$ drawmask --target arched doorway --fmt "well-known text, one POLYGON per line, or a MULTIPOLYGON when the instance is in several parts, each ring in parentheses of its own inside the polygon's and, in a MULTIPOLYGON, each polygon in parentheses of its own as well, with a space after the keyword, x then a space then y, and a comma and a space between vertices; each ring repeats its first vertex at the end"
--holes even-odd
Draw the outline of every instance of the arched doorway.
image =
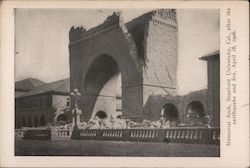
POLYGON ((109 117, 117 112, 117 100, 122 105, 122 93, 121 89, 122 81, 122 75, 119 68, 117 63, 111 56, 104 54, 94 59, 91 64, 88 70, 85 80, 84 86, 84 91, 80 107, 86 116, 82 118, 87 119, 94 118, 96 114, 100 111, 105 111, 108 118, 109 117), (119 75, 121 76, 119 81, 119 75), (119 97, 119 100, 116 99, 119 97))
POLYGON ((40 118, 40 126, 45 126, 46 124, 46 119, 44 115, 43 114, 40 118))
POLYGON ((56 119, 56 120, 59 125, 65 125, 67 122, 67 116, 65 114, 61 114, 57 116, 56 119))
POLYGON ((65 121, 66 123, 67 119, 66 115, 62 114, 60 114, 59 116, 58 114, 57 121, 65 121))
POLYGON ((39 125, 37 116, 34 116, 34 127, 38 127, 39 125))
POLYGON ((31 116, 28 116, 28 125, 26 126, 31 127, 33 126, 31 118, 31 116))
POLYGON ((18 116, 16 119, 16 123, 15 127, 18 129, 21 128, 20 118, 18 116))
POLYGON ((204 117, 205 115, 205 110, 203 104, 199 101, 193 101, 189 103, 187 107, 187 117, 186 115, 187 124, 191 126, 202 126, 204 117))
POLYGON ((164 115, 165 120, 166 118, 166 122, 168 121, 170 122, 170 126, 176 126, 178 123, 179 122, 178 111, 175 105, 171 103, 168 103, 164 105, 162 109, 163 109, 164 115))
POLYGON ((106 113, 102 111, 98 111, 96 114, 97 117, 101 119, 106 119, 107 118, 107 114, 106 113))
POLYGON ((22 117, 22 127, 26 127, 26 122, 25 117, 22 117))

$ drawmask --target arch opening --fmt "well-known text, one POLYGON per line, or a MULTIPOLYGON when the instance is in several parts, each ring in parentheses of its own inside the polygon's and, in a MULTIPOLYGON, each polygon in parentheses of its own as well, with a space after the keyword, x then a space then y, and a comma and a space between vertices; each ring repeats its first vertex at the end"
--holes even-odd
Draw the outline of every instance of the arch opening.
POLYGON ((170 126, 176 126, 178 124, 179 120, 178 112, 177 108, 174 104, 170 103, 168 103, 163 106, 164 115, 163 113, 165 120, 166 118, 166 122, 168 121, 170 122, 170 126))
POLYGON ((106 112, 102 111, 98 111, 95 116, 96 116, 101 119, 106 119, 107 117, 107 116, 106 112))
POLYGON ((20 128, 21 128, 20 118, 18 117, 17 116, 15 127, 19 129, 20 128))
POLYGON ((34 119, 34 127, 38 127, 39 125, 37 116, 35 116, 34 119))
POLYGON ((62 114, 60 114, 59 116, 58 114, 57 121, 62 121, 66 122, 67 120, 67 119, 66 115, 62 114))
POLYGON ((26 126, 31 127, 33 126, 31 118, 31 116, 28 116, 28 125, 26 126))
POLYGON ((26 121, 24 117, 22 117, 22 127, 26 127, 26 121))
POLYGON ((189 103, 187 107, 187 119, 188 125, 193 126, 199 126, 203 125, 203 122, 205 114, 205 110, 203 104, 199 101, 193 101, 189 103))
POLYGON ((40 126, 45 126, 46 124, 46 119, 44 115, 43 114, 40 118, 40 126))
POLYGON ((117 63, 111 56, 104 54, 94 59, 91 64, 86 75, 85 81, 84 100, 82 100, 83 105, 82 106, 82 110, 86 112, 88 116, 82 117, 88 120, 95 117, 98 112, 101 111, 106 112, 107 117, 111 117, 111 116, 115 117, 122 113, 122 91, 121 87, 122 83, 122 75, 117 63), (84 103, 84 101, 89 103, 84 103))
POLYGON ((187 113, 190 114, 195 114, 197 117, 202 118, 206 115, 205 114, 204 111, 205 113, 204 107, 202 103, 198 101, 194 101, 190 103, 189 104, 187 109, 187 113))

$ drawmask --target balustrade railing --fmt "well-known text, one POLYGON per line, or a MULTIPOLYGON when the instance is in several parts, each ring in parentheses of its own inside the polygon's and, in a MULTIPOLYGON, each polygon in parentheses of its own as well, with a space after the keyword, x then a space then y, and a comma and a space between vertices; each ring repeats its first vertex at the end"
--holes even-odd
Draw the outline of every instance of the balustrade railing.
MULTIPOLYGON (((75 130, 74 135, 72 129, 50 129, 52 138, 68 138, 77 139, 96 140, 100 140, 131 141, 154 142, 177 143, 183 143, 206 144, 220 144, 220 128, 184 128, 174 127, 176 128, 160 129, 92 129, 88 130, 80 129, 75 130)), ((30 129, 15 129, 15 137, 22 139, 28 132, 33 132, 34 135, 41 130, 30 129)))
MULTIPOLYGON (((50 132, 51 130, 51 137, 54 138, 58 139, 59 138, 70 138, 72 135, 73 129, 49 129, 50 132)), ((36 129, 32 128, 28 129, 27 128, 25 129, 15 129, 15 138, 18 139, 23 139, 25 135, 28 132, 29 135, 31 131, 34 136, 36 132, 39 132, 43 130, 47 130, 48 132, 48 129, 36 129)))
POLYGON ((15 137, 18 138, 23 138, 24 134, 26 130, 22 129, 15 129, 15 137))
POLYGON ((184 143, 207 144, 219 144, 220 142, 220 129, 218 128, 184 128, 174 127, 176 128, 160 129, 112 129, 80 130, 76 130, 76 133, 74 137, 71 138, 76 139, 81 139, 104 140, 110 140, 131 141, 149 141, 154 142, 177 143, 184 143))
POLYGON ((73 130, 74 129, 51 129, 51 133, 52 137, 71 137, 73 130))

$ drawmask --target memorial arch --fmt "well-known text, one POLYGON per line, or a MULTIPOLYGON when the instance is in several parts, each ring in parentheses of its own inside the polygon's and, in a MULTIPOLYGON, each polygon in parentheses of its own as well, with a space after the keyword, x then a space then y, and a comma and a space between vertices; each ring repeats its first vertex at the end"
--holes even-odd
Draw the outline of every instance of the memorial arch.
POLYGON ((91 118, 94 118, 100 111, 105 112, 108 118, 112 115, 115 116, 116 114, 116 98, 117 88, 118 78, 121 73, 120 69, 116 61, 110 56, 106 54, 102 54, 94 59, 88 69, 88 71, 85 78, 84 83, 85 88, 83 88, 84 98, 89 100, 88 101, 88 106, 85 105, 85 109, 88 108, 90 112, 92 108, 91 118))
MULTIPOLYGON (((121 28, 118 27, 111 31, 93 38, 87 38, 83 43, 81 51, 74 57, 79 57, 79 60, 71 57, 71 67, 76 66, 80 69, 71 70, 71 80, 75 81, 71 85, 71 89, 78 88, 82 95, 78 103, 79 107, 83 112, 82 119, 87 122, 97 111, 106 111, 109 116, 109 111, 115 111, 115 92, 114 90, 119 73, 121 74, 122 92, 122 109, 123 115, 125 115, 136 118, 141 118, 143 110, 142 89, 142 77, 141 70, 137 61, 135 44, 130 41, 128 41, 130 37, 123 33, 121 28)), ((74 52, 73 48, 78 48, 78 45, 69 46, 74 52)))
POLYGON ((115 93, 114 90, 119 73, 121 74, 122 100, 122 115, 133 120, 142 120, 145 116, 144 112, 150 95, 163 94, 173 94, 176 90, 177 49, 177 28, 176 11, 168 9, 161 9, 149 12, 129 22, 124 23, 119 13, 114 13, 110 16, 100 25, 88 30, 82 27, 72 27, 69 33, 70 70, 71 91, 77 89, 81 92, 81 96, 78 102, 78 107, 82 110, 81 121, 87 121, 99 111, 103 111, 107 113, 108 118, 114 110, 115 93), (170 43, 172 45, 164 45, 170 43))

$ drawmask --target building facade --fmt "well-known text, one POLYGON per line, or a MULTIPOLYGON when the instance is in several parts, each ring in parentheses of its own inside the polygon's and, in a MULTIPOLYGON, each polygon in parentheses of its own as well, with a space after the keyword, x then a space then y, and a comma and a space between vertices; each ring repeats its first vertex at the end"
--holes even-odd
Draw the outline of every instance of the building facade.
MULTIPOLYGON (((69 93, 70 83, 69 79, 60 80, 55 82, 49 83, 44 83, 38 86, 31 89, 24 91, 26 92, 16 94, 15 99, 15 128, 30 127, 38 127, 42 126, 43 127, 47 125, 54 124, 58 122, 67 123, 71 122, 72 118, 72 115, 70 111, 70 100, 69 93)), ((16 86, 16 90, 19 90, 20 84, 24 88, 28 85, 23 85, 21 80, 16 86)))
POLYGON ((220 55, 219 51, 217 51, 215 52, 200 58, 202 60, 203 60, 207 61, 207 65, 208 87, 208 95, 207 93, 208 101, 208 106, 209 110, 208 110, 211 114, 213 118, 213 121, 216 126, 219 126, 220 124, 220 55))

